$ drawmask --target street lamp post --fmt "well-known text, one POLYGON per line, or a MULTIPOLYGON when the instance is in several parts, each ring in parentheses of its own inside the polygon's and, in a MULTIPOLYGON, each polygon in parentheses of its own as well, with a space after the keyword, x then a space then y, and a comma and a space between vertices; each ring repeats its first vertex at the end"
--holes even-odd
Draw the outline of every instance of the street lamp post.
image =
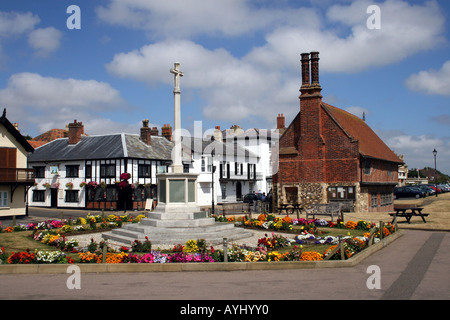
MULTIPOLYGON (((212 179, 211 184, 212 190, 211 188, 212 194, 212 199, 211 197, 212 203, 211 213, 213 214, 215 213, 214 208, 214 177, 215 169, 214 162, 215 150, 214 146, 212 146, 211 155, 211 175, 212 179)), ((211 139, 211 144, 213 144, 215 140, 214 136, 212 136, 211 139)))
POLYGON ((435 182, 436 194, 436 198, 438 195, 437 189, 438 191, 437 184, 437 170, 436 161, 437 151, 435 148, 432 153, 433 153, 434 157, 435 169, 435 177, 434 175, 435 182))

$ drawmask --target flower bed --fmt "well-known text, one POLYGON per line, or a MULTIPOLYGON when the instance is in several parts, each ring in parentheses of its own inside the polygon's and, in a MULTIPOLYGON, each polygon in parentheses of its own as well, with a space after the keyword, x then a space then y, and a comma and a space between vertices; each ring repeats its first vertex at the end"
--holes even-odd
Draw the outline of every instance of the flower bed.
MULTIPOLYGON (((260 215, 257 219, 252 220, 228 218, 232 222, 237 222, 243 225, 261 228, 266 230, 270 228, 277 230, 294 231, 298 234, 291 239, 272 232, 271 236, 266 235, 259 239, 255 247, 233 245, 225 252, 211 247, 207 249, 205 239, 190 240, 183 245, 179 243, 167 252, 152 250, 151 242, 147 239, 143 242, 136 240, 129 249, 124 246, 120 248, 119 252, 115 252, 109 247, 105 257, 106 263, 180 263, 223 262, 226 254, 228 262, 288 261, 319 261, 325 259, 342 259, 339 250, 334 250, 340 243, 345 251, 345 258, 349 258, 369 246, 370 229, 375 237, 375 242, 379 241, 380 231, 375 224, 362 221, 355 222, 349 221, 344 224, 340 222, 334 223, 320 219, 311 220, 278 218, 264 215, 260 215), (366 231, 363 236, 351 236, 349 231, 346 236, 327 236, 321 231, 321 227, 366 231), (305 250, 303 245, 313 246, 305 250), (336 253, 330 257, 331 252, 336 253)), ((36 225, 33 234, 35 240, 54 247, 60 251, 37 251, 13 252, 8 255, 3 248, 0 254, 0 261, 11 264, 48 263, 102 263, 104 242, 98 244, 93 241, 86 247, 80 249, 76 240, 66 238, 63 232, 73 232, 81 227, 86 229, 86 225, 51 221, 36 225), (40 231, 37 226, 50 228, 40 231)), ((115 223, 123 218, 110 215, 100 223, 115 223)), ((386 224, 383 229, 383 235, 387 236, 394 232, 394 227, 390 224, 386 224)), ((88 216, 85 220, 97 223, 97 216, 88 216)), ((83 218, 79 218, 81 224, 83 218)))

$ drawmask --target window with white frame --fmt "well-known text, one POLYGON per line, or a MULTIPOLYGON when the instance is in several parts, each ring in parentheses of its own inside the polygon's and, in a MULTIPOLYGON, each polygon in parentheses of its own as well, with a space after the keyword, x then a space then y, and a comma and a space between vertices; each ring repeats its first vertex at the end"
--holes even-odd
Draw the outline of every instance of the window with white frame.
POLYGON ((202 156, 201 159, 201 172, 211 172, 212 170, 212 163, 211 158, 206 156, 202 156))
POLYGON ((0 207, 8 207, 8 192, 6 191, 0 191, 0 207))

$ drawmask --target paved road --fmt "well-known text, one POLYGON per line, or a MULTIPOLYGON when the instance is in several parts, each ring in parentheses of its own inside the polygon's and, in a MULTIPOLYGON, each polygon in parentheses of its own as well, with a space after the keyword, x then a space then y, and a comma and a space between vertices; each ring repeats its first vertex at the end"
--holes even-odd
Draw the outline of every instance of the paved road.
POLYGON ((119 273, 81 274, 80 281, 81 289, 67 289, 67 281, 71 274, 46 275, 0 275, 0 299, 124 299, 191 300, 260 300, 351 299, 387 299, 448 300, 450 296, 450 233, 409 230, 405 230, 404 236, 371 256, 355 267, 347 268, 259 271, 152 273, 119 273), (374 278, 377 272, 367 272, 370 266, 379 266, 380 288, 369 289, 367 283, 376 286, 377 282, 374 278))

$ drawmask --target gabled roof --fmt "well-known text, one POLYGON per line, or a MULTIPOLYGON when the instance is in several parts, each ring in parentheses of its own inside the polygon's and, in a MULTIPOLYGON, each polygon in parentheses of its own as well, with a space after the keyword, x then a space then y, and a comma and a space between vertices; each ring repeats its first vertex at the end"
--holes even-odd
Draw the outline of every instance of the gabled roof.
POLYGON ((348 112, 328 104, 322 102, 321 106, 351 139, 359 140, 359 151, 361 156, 375 158, 400 163, 404 162, 391 150, 367 124, 367 123, 358 117, 348 112))
POLYGON ((0 124, 2 124, 7 130, 24 148, 27 152, 32 152, 35 150, 34 149, 22 135, 6 117, 6 108, 5 108, 1 117, 0 118, 0 124))
POLYGON ((63 129, 51 129, 38 136, 37 136, 30 140, 35 141, 42 141, 49 142, 59 138, 64 138, 64 134, 65 130, 63 129))
POLYGON ((139 135, 121 133, 117 134, 92 136, 82 136, 80 141, 76 144, 72 145, 68 145, 68 138, 63 138, 57 139, 37 148, 34 153, 28 158, 28 162, 53 161, 90 160, 101 159, 133 158, 163 160, 171 160, 172 143, 163 137, 152 136, 151 145, 147 145, 140 140, 139 135))

